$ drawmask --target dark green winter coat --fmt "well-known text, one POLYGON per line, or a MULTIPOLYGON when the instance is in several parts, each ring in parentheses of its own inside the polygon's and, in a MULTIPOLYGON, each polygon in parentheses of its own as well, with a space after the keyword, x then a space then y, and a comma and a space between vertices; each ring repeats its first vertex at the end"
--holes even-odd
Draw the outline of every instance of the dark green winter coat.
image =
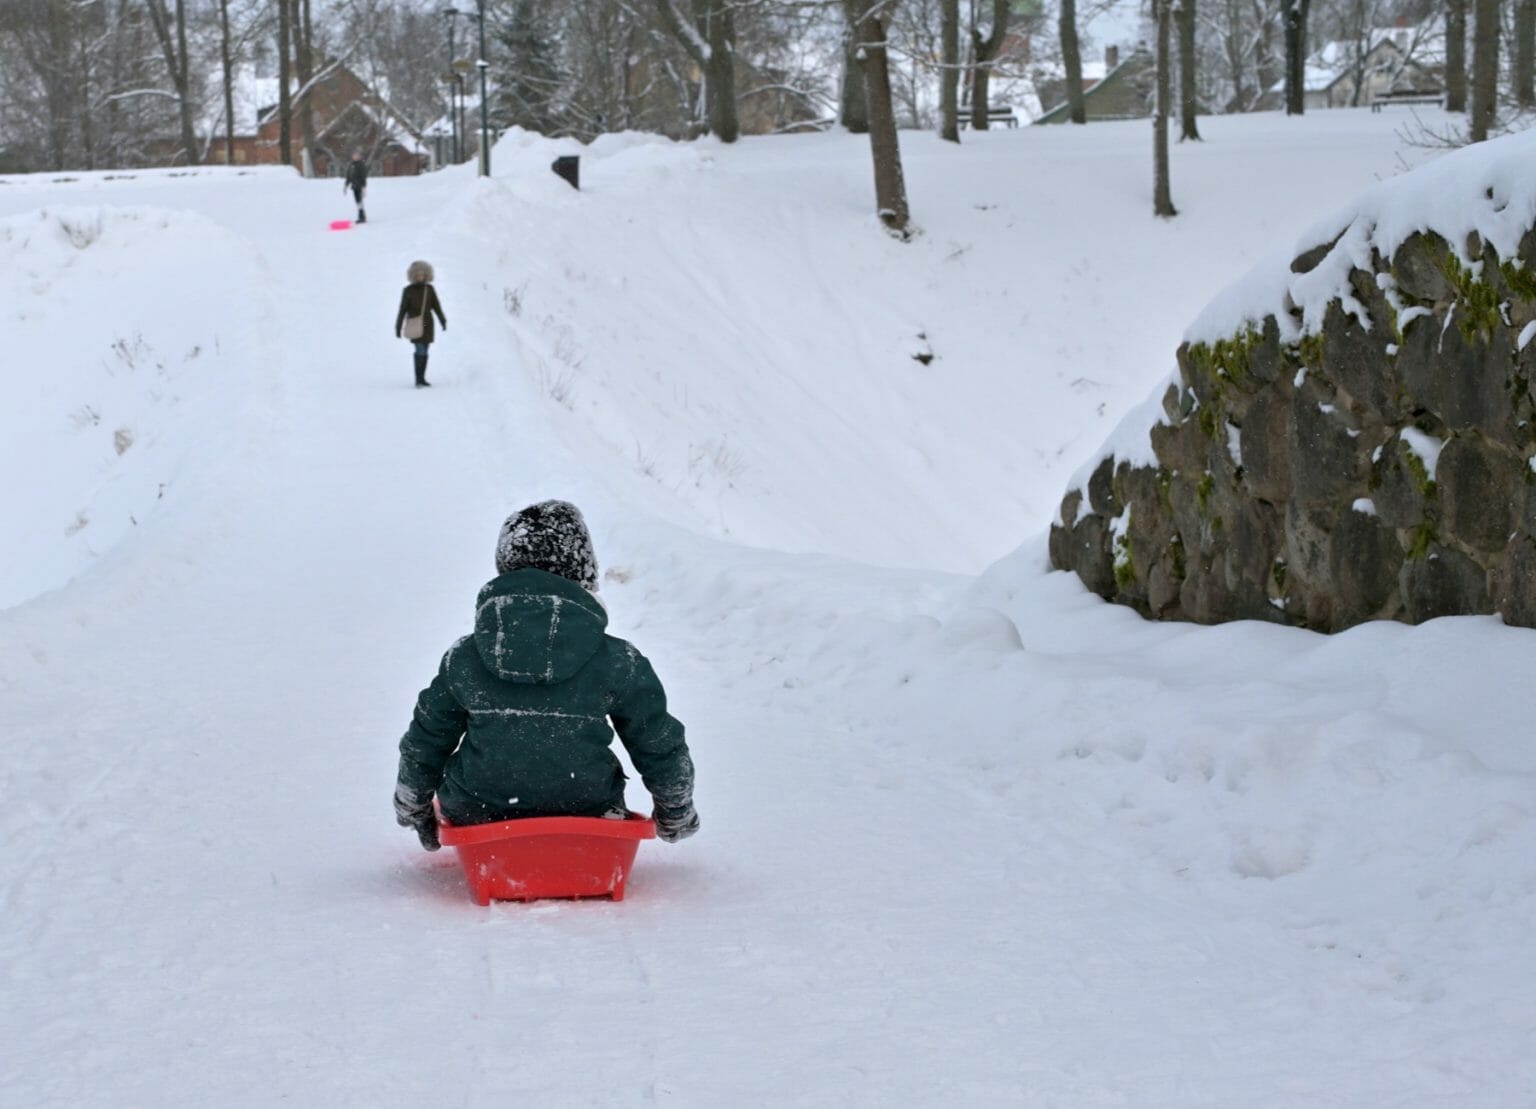
POLYGON ((667 713, 665 692, 646 658, 631 644, 606 633, 607 615, 598 600, 575 582, 541 570, 520 567, 494 579, 482 588, 477 601, 474 633, 450 646, 433 681, 419 696, 412 722, 401 741, 399 781, 421 798, 436 793, 444 816, 454 824, 474 824, 526 816, 565 815, 598 816, 623 802, 625 775, 611 745, 615 729, 656 804, 675 809, 692 801, 693 767, 681 723, 667 713))

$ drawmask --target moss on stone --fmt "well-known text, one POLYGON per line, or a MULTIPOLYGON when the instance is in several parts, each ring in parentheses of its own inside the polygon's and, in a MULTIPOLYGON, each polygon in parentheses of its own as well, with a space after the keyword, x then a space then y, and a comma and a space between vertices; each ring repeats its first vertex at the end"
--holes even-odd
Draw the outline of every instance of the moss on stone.
POLYGON ((1325 363, 1325 343, 1321 333, 1303 335, 1297 344, 1297 351, 1302 365, 1310 369, 1321 369, 1325 363))
POLYGON ((1202 513, 1208 510, 1210 497, 1214 489, 1214 476, 1210 471, 1206 471, 1201 478, 1196 487, 1197 502, 1202 513))
POLYGON ((1491 336, 1495 329, 1503 324, 1502 303, 1498 290, 1461 263, 1454 253, 1448 251, 1442 263, 1443 271, 1455 290, 1460 311, 1459 328, 1464 338, 1470 341, 1491 336))
POLYGON ((1407 545, 1405 552, 1405 561, 1421 561, 1426 557, 1429 547, 1438 540, 1438 536, 1431 522, 1426 520, 1415 528, 1409 533, 1407 545))
POLYGON ((1406 467, 1414 482, 1416 488, 1421 495, 1427 498, 1435 497, 1436 484, 1429 474, 1422 458, 1413 449, 1407 449, 1404 454, 1406 467))
POLYGON ((1262 331, 1250 323, 1236 336, 1211 343, 1197 343, 1189 345, 1188 356, 1191 365, 1213 379, 1241 385, 1249 382, 1252 350, 1263 341, 1262 331))
POLYGON ((1512 293, 1526 300, 1536 300, 1536 274, 1530 269, 1513 261, 1504 261, 1499 268, 1506 285, 1512 293))
POLYGON ((1113 568, 1116 585, 1123 590, 1129 590, 1135 586, 1138 579, 1128 530, 1116 536, 1114 542, 1115 551, 1113 568))
POLYGON ((1219 433, 1225 424, 1218 406, 1214 403, 1201 405, 1197 413, 1197 422, 1203 434, 1211 440, 1216 441, 1219 433))

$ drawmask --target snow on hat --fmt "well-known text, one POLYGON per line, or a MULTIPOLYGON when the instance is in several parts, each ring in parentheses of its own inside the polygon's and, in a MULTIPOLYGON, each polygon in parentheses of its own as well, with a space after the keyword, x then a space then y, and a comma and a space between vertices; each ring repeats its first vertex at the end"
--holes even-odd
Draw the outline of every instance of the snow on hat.
POLYGON ((570 579, 594 594, 598 588, 598 568, 590 534, 579 509, 566 501, 550 500, 531 505, 508 517, 501 529, 496 548, 496 569, 499 575, 528 566, 570 579))

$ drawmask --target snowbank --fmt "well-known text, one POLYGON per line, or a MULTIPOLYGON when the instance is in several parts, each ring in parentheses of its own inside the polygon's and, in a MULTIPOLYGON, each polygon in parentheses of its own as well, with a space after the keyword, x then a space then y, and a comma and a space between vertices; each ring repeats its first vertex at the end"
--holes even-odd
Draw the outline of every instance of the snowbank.
POLYGON ((187 481, 199 482, 240 432, 241 399, 270 349, 262 332, 270 323, 266 284, 249 267, 250 245, 204 217, 156 208, 53 207, 0 221, 0 250, 11 262, 0 275, 0 302, 8 307, 7 356, 12 372, 25 380, 26 402, 0 405, 0 440, 7 442, 7 475, 0 483, 0 534, 6 535, 7 556, 0 564, 0 608, 66 583, 180 496, 187 481))

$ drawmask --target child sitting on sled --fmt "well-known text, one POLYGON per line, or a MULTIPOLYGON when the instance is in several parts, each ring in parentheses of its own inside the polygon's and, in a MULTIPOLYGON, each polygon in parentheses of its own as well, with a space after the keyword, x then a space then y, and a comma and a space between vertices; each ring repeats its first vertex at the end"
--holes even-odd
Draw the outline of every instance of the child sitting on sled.
POLYGON ((597 595, 597 566, 589 533, 579 509, 564 501, 545 501, 525 508, 505 521, 496 547, 496 576, 479 590, 473 632, 449 647, 431 684, 419 694, 411 724, 403 736, 394 806, 399 824, 414 828, 427 851, 439 849, 433 797, 450 824, 471 825, 535 816, 625 817, 625 778, 611 744, 615 730, 653 800, 658 837, 670 843, 694 834, 700 824, 693 802, 694 769, 681 724, 667 712, 664 690, 647 659, 632 644, 606 633, 607 613, 597 595))

